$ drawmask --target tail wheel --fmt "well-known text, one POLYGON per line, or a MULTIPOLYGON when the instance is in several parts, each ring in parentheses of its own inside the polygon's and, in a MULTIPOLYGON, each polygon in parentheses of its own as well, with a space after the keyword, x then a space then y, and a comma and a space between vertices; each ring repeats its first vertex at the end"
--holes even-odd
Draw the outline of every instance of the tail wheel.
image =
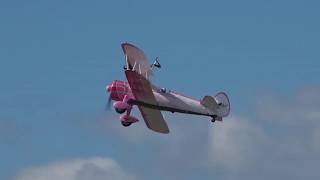
POLYGON ((125 109, 115 108, 115 111, 120 114, 122 114, 127 110, 125 109))
POLYGON ((212 117, 211 121, 213 124, 216 120, 217 116, 215 115, 213 116, 212 117))
POLYGON ((131 125, 132 123, 131 122, 121 121, 121 124, 125 127, 127 127, 131 125))

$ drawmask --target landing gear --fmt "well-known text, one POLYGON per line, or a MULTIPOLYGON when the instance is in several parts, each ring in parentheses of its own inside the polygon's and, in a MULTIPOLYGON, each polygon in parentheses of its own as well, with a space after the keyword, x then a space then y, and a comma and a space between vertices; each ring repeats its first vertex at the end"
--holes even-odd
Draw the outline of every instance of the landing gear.
POLYGON ((115 111, 122 115, 120 117, 121 124, 125 127, 127 127, 131 125, 133 123, 138 122, 138 119, 130 115, 132 109, 132 105, 128 104, 128 100, 130 100, 130 99, 126 94, 123 99, 123 101, 118 101, 114 103, 115 111))
POLYGON ((127 110, 125 109, 115 108, 115 111, 120 114, 122 114, 127 110))
POLYGON ((121 121, 121 124, 125 127, 127 127, 131 125, 132 123, 131 122, 121 121))
POLYGON ((217 116, 215 114, 213 117, 212 115, 212 119, 211 121, 213 124, 216 120, 217 116))
POLYGON ((220 116, 214 115, 213 114, 211 122, 214 123, 216 121, 221 121, 224 119, 220 116))

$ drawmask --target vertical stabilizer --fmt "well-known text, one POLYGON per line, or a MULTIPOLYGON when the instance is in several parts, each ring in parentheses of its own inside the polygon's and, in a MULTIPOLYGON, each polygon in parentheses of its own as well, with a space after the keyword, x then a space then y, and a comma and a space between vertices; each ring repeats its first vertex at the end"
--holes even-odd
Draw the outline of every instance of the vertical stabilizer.
POLYGON ((210 96, 206 96, 201 100, 201 104, 214 113, 215 113, 215 115, 222 118, 228 116, 230 112, 230 104, 228 96, 223 92, 218 92, 214 97, 210 96))

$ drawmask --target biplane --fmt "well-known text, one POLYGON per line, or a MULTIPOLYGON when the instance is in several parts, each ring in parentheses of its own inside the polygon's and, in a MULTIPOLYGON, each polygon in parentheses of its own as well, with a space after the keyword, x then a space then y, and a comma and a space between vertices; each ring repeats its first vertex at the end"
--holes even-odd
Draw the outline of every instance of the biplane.
POLYGON ((125 59, 124 72, 128 82, 118 80, 114 80, 111 84, 106 86, 106 90, 109 95, 108 105, 111 105, 111 101, 114 101, 113 106, 116 112, 120 114, 120 120, 122 125, 126 127, 130 126, 130 125, 139 121, 137 118, 131 115, 132 106, 137 106, 142 116, 147 127, 155 132, 164 133, 169 133, 169 129, 167 124, 163 117, 161 111, 165 111, 182 113, 206 116, 210 117, 211 122, 222 121, 224 117, 228 116, 230 112, 230 104, 228 96, 224 92, 220 92, 213 96, 206 95, 200 100, 196 100, 183 95, 174 91, 168 90, 165 88, 159 88, 150 82, 150 77, 153 74, 154 68, 160 68, 161 66, 157 57, 155 60, 150 66, 143 51, 137 47, 129 43, 123 43, 121 46, 123 50, 125 59))

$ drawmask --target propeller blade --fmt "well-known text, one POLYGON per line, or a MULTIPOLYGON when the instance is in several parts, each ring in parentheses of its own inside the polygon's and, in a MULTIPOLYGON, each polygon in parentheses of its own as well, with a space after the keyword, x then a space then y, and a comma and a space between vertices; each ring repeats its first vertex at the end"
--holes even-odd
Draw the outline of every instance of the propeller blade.
POLYGON ((112 99, 110 95, 108 98, 108 100, 105 108, 107 112, 109 109, 110 111, 111 107, 112 99))

